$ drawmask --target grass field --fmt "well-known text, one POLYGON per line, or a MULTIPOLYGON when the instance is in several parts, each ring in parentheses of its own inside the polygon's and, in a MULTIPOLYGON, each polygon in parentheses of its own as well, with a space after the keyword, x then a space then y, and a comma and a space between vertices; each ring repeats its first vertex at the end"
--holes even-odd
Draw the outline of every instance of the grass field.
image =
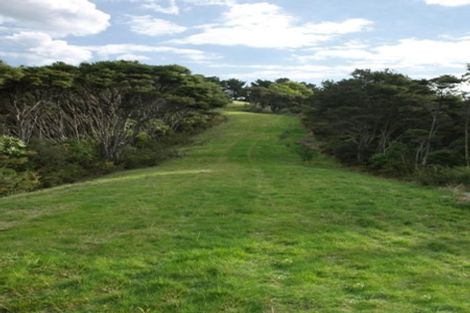
POLYGON ((295 312, 388 312, 392 313, 423 312, 470 312, 470 210, 468 205, 458 203, 450 191, 428 188, 369 176, 341 168, 327 158, 320 155, 307 164, 299 156, 294 143, 303 136, 303 131, 295 117, 238 112, 227 111, 228 121, 198 137, 194 146, 185 149, 185 156, 155 168, 125 172, 84 183, 0 199, 0 312, 263 312, 272 313, 295 312))

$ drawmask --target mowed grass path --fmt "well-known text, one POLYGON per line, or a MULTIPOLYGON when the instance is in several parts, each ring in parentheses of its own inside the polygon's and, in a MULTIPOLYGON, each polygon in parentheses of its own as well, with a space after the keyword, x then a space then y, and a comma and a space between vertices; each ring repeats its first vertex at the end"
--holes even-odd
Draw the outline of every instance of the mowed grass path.
POLYGON ((296 152, 295 141, 303 136, 303 131, 295 117, 234 112, 227 112, 228 121, 198 137, 197 144, 187 149, 183 158, 170 161, 159 167, 121 173, 85 183, 0 199, 0 312, 263 312, 272 313, 295 312, 394 312, 470 312, 470 211, 468 206, 457 203, 450 192, 373 177, 343 169, 321 156, 306 164, 296 152))

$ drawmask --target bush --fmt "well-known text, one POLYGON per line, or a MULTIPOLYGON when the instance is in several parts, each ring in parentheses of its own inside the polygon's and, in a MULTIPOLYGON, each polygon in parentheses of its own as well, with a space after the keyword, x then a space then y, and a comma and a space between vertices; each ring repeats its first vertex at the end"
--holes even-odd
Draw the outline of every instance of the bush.
POLYGON ((413 162, 410 160, 408 148, 404 144, 398 143, 394 143, 387 149, 385 153, 379 153, 375 154, 369 159, 368 168, 373 171, 377 173, 389 176, 396 177, 400 177, 409 176, 413 171, 413 162))
POLYGON ((28 157, 31 153, 27 149, 25 143, 19 139, 11 136, 0 136, 0 166, 5 167, 18 169, 28 161, 28 157))
POLYGON ((31 159, 31 166, 37 170, 41 177, 41 187, 50 187, 62 184, 75 182, 90 177, 108 173, 116 168, 113 163, 103 161, 99 156, 97 145, 92 141, 83 140, 83 141, 72 140, 59 144, 44 142, 32 142, 31 147, 37 152, 31 159))
POLYGON ((446 170, 446 175, 448 179, 450 184, 454 184, 457 185, 461 184, 463 185, 470 186, 470 168, 468 167, 455 167, 446 170))
POLYGON ((456 166, 463 163, 464 161, 462 158, 463 153, 457 150, 443 149, 431 152, 429 155, 428 162, 430 164, 448 166, 453 167, 451 166, 456 166))
POLYGON ((29 171, 21 172, 19 173, 12 169, 6 168, 0 168, 0 195, 7 195, 18 192, 24 192, 33 190, 39 186, 39 177, 36 172, 29 171))
POLYGON ((414 178, 420 183, 427 186, 434 185, 445 185, 449 183, 445 167, 436 165, 434 166, 429 166, 424 168, 418 169, 414 172, 414 178))
POLYGON ((326 144, 327 147, 326 152, 328 152, 336 157, 341 161, 347 164, 354 164, 355 161, 357 156, 356 149, 356 144, 352 142, 348 141, 337 141, 337 140, 326 144))
POLYGON ((17 138, 11 136, 7 136, 3 135, 4 136, 0 136, 0 153, 7 156, 12 157, 22 157, 26 155, 26 146, 24 142, 17 138))
POLYGON ((424 185, 463 185, 470 186, 470 168, 464 167, 459 167, 451 168, 440 166, 431 166, 415 171, 415 177, 418 182, 424 185))
POLYGON ((72 183, 83 179, 90 176, 90 172, 85 169, 77 164, 67 163, 69 164, 63 164, 59 167, 55 168, 51 167, 40 168, 41 178, 41 183, 42 187, 50 187, 55 186, 66 183, 72 183))
POLYGON ((153 144, 149 144, 145 147, 135 148, 137 147, 129 147, 125 148, 121 157, 121 163, 124 168, 128 169, 154 166, 160 163, 165 160, 176 156, 177 152, 172 148, 166 145, 155 142, 151 143, 153 144))
POLYGON ((197 131, 197 130, 207 128, 210 123, 211 119, 210 115, 194 112, 187 115, 180 120, 179 123, 178 131, 182 132, 186 132, 189 133, 197 131))

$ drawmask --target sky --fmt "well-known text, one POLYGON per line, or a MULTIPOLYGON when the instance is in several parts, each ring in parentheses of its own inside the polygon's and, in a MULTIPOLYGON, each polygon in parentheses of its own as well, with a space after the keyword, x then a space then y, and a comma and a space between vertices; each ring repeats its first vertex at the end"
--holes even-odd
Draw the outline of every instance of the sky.
POLYGON ((286 77, 296 80, 313 82, 346 78, 355 68, 380 70, 387 68, 418 78, 429 78, 444 74, 462 75, 470 61, 470 0, 256 0, 252 1, 236 0, 0 0, 0 59, 12 65, 44 65, 59 61, 74 64, 104 60, 135 60, 149 64, 178 64, 186 66, 196 73, 224 78, 234 77, 248 81, 286 77))

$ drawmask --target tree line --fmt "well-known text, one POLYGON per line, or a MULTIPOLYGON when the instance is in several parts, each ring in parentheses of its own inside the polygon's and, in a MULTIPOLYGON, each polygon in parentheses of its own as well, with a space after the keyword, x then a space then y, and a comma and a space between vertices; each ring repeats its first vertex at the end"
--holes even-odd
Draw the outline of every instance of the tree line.
MULTIPOLYGON (((315 148, 332 155, 347 165, 358 166, 382 175, 411 179, 427 184, 461 183, 470 185, 470 97, 461 88, 464 83, 470 84, 470 66, 467 74, 460 77, 445 75, 430 79, 413 79, 405 75, 389 70, 378 71, 364 70, 355 70, 350 77, 339 81, 325 81, 319 86, 303 82, 296 82, 283 77, 273 81, 259 79, 249 84, 238 79, 221 80, 215 77, 209 79, 218 84, 233 99, 249 100, 251 111, 262 112, 299 114, 314 138, 315 148)), ((313 147, 303 147, 306 156, 314 154, 305 151, 313 147)))
POLYGON ((115 169, 152 165, 172 153, 171 147, 185 140, 198 131, 214 124, 219 117, 212 111, 227 104, 230 100, 219 85, 200 75, 194 75, 186 68, 177 65, 163 66, 153 66, 127 61, 109 61, 94 63, 84 63, 77 67, 61 63, 38 67, 12 67, 0 61, 0 187, 0 194, 69 182, 115 169))
POLYGON ((367 70, 356 70, 351 78, 336 82, 325 82, 312 99, 306 109, 304 121, 322 143, 323 149, 347 164, 366 166, 372 170, 389 175, 398 176, 423 175, 429 181, 446 182, 446 168, 466 167, 470 166, 469 145, 470 101, 461 90, 462 78, 446 75, 431 79, 414 80, 404 75, 388 71, 375 72, 367 70))
POLYGON ((445 75, 431 79, 413 79, 405 75, 388 70, 381 71, 355 70, 349 78, 338 81, 325 81, 319 86, 282 79, 271 81, 258 80, 247 87, 248 98, 252 106, 267 109, 272 112, 291 112, 301 114, 304 124, 313 134, 317 147, 348 165, 359 166, 383 175, 416 179, 427 184, 470 183, 470 99, 460 86, 470 80, 470 66, 467 73, 462 77, 445 75))
POLYGON ((315 146, 346 164, 365 168, 383 175, 416 179, 429 184, 461 183, 470 184, 470 99, 459 87, 470 79, 470 66, 467 75, 460 77, 445 75, 432 79, 413 79, 405 75, 388 70, 381 71, 355 70, 349 78, 338 81, 325 81, 319 86, 282 78, 273 81, 257 80, 250 84, 238 79, 222 79, 192 74, 187 68, 177 65, 153 66, 127 61, 112 61, 89 63, 73 66, 61 63, 38 67, 12 67, 0 61, 0 194, 51 186, 73 181, 119 169, 153 165, 169 157, 175 156, 175 145, 187 142, 192 135, 220 121, 222 117, 213 110, 222 107, 232 100, 248 100, 251 110, 278 113, 298 114, 315 139, 315 146))

